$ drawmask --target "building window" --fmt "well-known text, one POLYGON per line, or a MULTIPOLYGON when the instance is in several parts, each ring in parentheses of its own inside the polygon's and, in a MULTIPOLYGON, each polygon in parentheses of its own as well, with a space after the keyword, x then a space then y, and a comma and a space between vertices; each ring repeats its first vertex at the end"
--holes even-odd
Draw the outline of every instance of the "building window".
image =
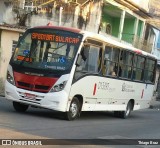
POLYGON ((111 24, 107 23, 106 28, 106 33, 111 35, 112 33, 112 28, 111 24))

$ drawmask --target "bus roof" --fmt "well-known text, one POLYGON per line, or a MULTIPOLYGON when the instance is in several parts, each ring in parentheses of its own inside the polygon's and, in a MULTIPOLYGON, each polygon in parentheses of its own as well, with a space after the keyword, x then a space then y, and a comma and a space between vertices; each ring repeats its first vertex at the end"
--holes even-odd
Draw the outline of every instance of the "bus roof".
POLYGON ((122 48, 129 50, 138 54, 140 54, 151 57, 157 59, 157 57, 147 52, 141 50, 125 43, 123 41, 119 41, 115 39, 114 40, 111 36, 107 35, 104 36, 104 35, 99 34, 87 31, 82 30, 80 29, 68 27, 57 26, 53 26, 50 24, 46 25, 48 26, 38 26, 33 28, 48 29, 54 29, 68 31, 70 32, 82 34, 84 37, 88 37, 93 38, 97 40, 99 40, 109 43, 109 44, 117 47, 122 48))
POLYGON ((68 27, 54 26, 49 25, 47 26, 38 26, 33 28, 47 29, 54 29, 67 31, 75 33, 79 33, 82 31, 80 29, 68 27))
POLYGON ((157 59, 157 58, 156 56, 144 51, 134 47, 130 44, 126 43, 123 41, 119 41, 108 35, 103 36, 105 35, 103 35, 90 32, 86 31, 81 31, 82 34, 87 37, 91 37, 96 39, 99 40, 109 43, 109 44, 114 46, 116 47, 123 48, 129 50, 138 54, 143 54, 141 55, 149 56, 149 57, 157 59))

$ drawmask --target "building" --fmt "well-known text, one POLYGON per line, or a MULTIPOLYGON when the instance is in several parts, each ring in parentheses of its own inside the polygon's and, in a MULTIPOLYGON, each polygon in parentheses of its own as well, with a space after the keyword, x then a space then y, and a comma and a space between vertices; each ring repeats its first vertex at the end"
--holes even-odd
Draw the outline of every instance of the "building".
POLYGON ((20 35, 21 34, 25 31, 25 28, 23 27, 19 28, 15 26, 5 25, 0 25, 0 78, 4 80, 6 76, 7 67, 13 51, 15 46, 16 45, 20 35))
MULTIPOLYGON (((159 9, 155 7, 158 7, 160 3, 155 0, 31 0, 33 1, 27 0, 16 0, 13 4, 13 8, 22 11, 18 14, 30 13, 29 17, 26 19, 24 24, 31 27, 39 25, 45 25, 50 22, 54 25, 73 27, 82 29, 90 31, 108 36, 126 44, 130 45, 150 53, 156 55, 160 62, 160 30, 159 32, 160 25, 157 20, 155 24, 155 15, 158 16, 160 11, 156 11, 159 9), (32 13, 33 10, 37 13, 32 13)), ((5 58, 8 64, 8 59, 10 58, 12 51, 11 52, 13 41, 8 41, 10 45, 2 46, 2 52, 1 54, 3 58, 1 58, 3 64, 5 58)), ((157 86, 159 86, 160 82, 158 84, 159 75, 159 71, 157 68, 156 89, 157 91, 160 90, 157 86)), ((20 31, 18 27, 14 32, 16 32, 17 36, 15 34, 15 40, 18 40, 19 33, 23 30, 20 31)), ((12 35, 13 33, 13 28, 8 28, 12 35)), ((1 68, 0 71, 6 72, 6 70, 1 68)), ((0 34, 4 39, 4 32, 0 34)), ((8 30, 6 29, 1 32, 8 30)), ((6 74, 2 74, 3 76, 6 74)))

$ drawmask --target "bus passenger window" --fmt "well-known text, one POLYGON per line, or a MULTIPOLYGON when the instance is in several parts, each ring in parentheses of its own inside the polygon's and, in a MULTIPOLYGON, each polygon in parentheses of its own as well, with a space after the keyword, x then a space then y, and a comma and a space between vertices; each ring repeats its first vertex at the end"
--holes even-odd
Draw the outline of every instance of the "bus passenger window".
POLYGON ((147 58, 146 63, 145 69, 144 78, 146 82, 153 83, 155 79, 155 76, 154 71, 156 62, 154 60, 147 58))
POLYGON ((87 66, 86 67, 88 57, 89 55, 89 48, 91 47, 87 46, 83 46, 80 54, 81 58, 81 61, 79 67, 78 65, 76 70, 79 71, 85 71, 87 66))
POLYGON ((112 63, 109 67, 109 75, 113 76, 117 76, 116 75, 115 69, 113 64, 112 63))
POLYGON ((103 70, 102 68, 103 75, 108 76, 117 76, 118 68, 118 61, 119 53, 119 49, 110 47, 108 46, 106 46, 105 49, 104 57, 104 61, 103 70))
POLYGON ((139 55, 135 55, 134 57, 133 64, 134 69, 133 67, 132 79, 134 80, 143 81, 144 79, 144 66, 145 58, 139 55))
POLYGON ((120 60, 119 64, 120 62, 119 69, 119 77, 130 79, 131 79, 132 73, 132 69, 133 57, 133 53, 130 52, 126 50, 122 50, 120 54, 120 60))

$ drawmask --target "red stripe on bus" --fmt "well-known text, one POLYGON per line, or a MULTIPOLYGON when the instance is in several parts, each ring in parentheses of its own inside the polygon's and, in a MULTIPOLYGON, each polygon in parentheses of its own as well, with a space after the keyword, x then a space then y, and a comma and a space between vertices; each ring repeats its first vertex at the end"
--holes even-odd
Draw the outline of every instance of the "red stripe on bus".
POLYGON ((142 91, 141 98, 142 100, 144 93, 144 89, 142 91))
POLYGON ((17 72, 14 72, 14 76, 16 84, 17 87, 19 88, 35 91, 41 92, 45 92, 45 93, 49 92, 49 91, 56 82, 59 79, 57 78, 46 77, 42 76, 30 75, 17 72))
POLYGON ((96 91, 97 84, 95 82, 94 86, 93 95, 95 95, 96 91))

